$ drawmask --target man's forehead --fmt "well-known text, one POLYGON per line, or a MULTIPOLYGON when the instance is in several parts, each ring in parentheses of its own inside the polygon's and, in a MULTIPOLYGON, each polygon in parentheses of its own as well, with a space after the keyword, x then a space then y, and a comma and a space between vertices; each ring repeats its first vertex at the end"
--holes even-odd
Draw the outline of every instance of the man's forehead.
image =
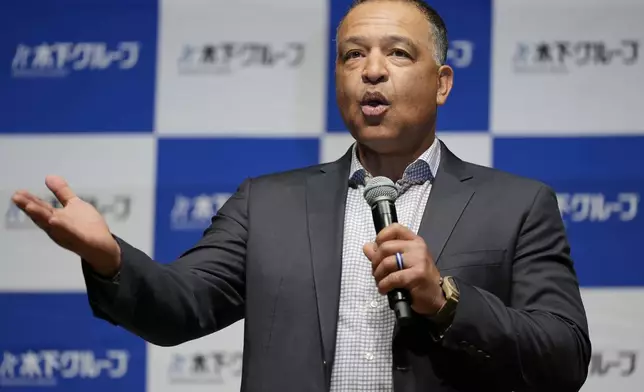
POLYGON ((338 29, 338 41, 357 36, 365 38, 386 39, 391 36, 406 37, 418 43, 426 42, 431 34, 429 22, 423 13, 414 5, 405 1, 387 0, 376 0, 359 4, 346 15, 338 29))

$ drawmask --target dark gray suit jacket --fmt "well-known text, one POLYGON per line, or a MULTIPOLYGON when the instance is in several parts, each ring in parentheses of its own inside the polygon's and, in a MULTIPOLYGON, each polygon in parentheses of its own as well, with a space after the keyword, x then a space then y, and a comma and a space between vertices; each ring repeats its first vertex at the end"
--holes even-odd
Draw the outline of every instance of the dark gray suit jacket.
MULTIPOLYGON (((123 327, 155 345, 171 346, 209 334, 245 317, 242 391, 328 392, 333 362, 339 301, 344 210, 351 156, 349 151, 336 162, 246 180, 213 219, 200 241, 173 263, 163 266, 115 235, 122 249, 122 267, 119 285, 97 278, 84 262, 89 301, 96 316, 123 327)), ((586 317, 554 191, 541 183, 461 161, 442 144, 442 159, 419 232, 426 242, 442 275, 454 275, 462 295, 452 327, 441 342, 433 342, 428 331, 432 327, 422 317, 408 330, 396 329, 393 341, 395 391, 577 391, 586 379, 591 351, 586 317)))

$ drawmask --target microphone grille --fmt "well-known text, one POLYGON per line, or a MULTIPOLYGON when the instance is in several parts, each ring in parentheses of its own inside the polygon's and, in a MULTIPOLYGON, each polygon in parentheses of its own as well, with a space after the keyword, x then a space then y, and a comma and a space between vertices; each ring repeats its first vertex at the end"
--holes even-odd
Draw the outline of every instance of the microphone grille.
POLYGON ((378 177, 374 177, 368 180, 364 190, 363 195, 368 204, 371 205, 377 201, 383 199, 394 201, 398 198, 398 189, 392 180, 386 177, 380 176, 378 177))

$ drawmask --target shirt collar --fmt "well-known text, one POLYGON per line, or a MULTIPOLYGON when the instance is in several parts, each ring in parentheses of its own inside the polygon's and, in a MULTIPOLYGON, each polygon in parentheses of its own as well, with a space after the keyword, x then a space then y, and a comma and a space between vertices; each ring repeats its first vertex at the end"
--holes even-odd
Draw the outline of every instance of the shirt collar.
MULTIPOLYGON (((421 184, 427 181, 432 181, 436 175, 440 160, 440 142, 436 136, 434 141, 430 147, 422 153, 420 157, 406 167, 402 178, 395 183, 404 190, 408 189, 412 185, 421 184)), ((357 156, 357 142, 352 145, 352 154, 349 179, 349 185, 354 187, 365 184, 367 179, 372 177, 361 164, 357 156)))

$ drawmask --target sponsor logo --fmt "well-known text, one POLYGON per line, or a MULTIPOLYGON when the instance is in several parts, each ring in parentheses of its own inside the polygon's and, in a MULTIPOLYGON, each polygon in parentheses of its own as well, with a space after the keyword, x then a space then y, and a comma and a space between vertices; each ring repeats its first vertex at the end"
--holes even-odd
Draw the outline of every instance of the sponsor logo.
POLYGON ((119 379, 127 375, 130 355, 127 350, 107 350, 104 355, 98 357, 96 351, 86 350, 44 350, 36 351, 30 350, 22 353, 15 353, 4 350, 0 367, 0 386, 48 386, 56 386, 61 380, 70 379, 95 379, 100 378, 119 379))
POLYGON ((637 217, 640 195, 637 193, 618 193, 615 199, 610 199, 601 193, 557 193, 559 208, 563 218, 575 222, 605 222, 611 219, 615 219, 624 222, 631 221, 637 217))
POLYGON ((200 45, 193 45, 187 44, 183 46, 178 61, 179 74, 228 74, 251 68, 298 68, 304 60, 305 54, 305 43, 289 43, 280 45, 256 42, 223 42, 221 43, 211 43, 200 45))
MULTIPOLYGON (((94 206, 106 219, 115 222, 124 222, 130 217, 132 209, 132 197, 128 195, 98 196, 92 195, 79 195, 78 197, 94 206)), ((27 229, 36 228, 35 224, 31 221, 32 220, 9 199, 9 205, 5 213, 5 227, 9 229, 27 229)), ((63 207, 58 200, 52 195, 40 198, 57 209, 63 207)))
POLYGON ((231 195, 230 193, 214 193, 212 194, 202 194, 192 197, 180 194, 176 195, 173 206, 170 213, 171 228, 174 230, 203 230, 209 225, 212 218, 225 203, 231 195))
POLYGON ((224 384, 240 378, 242 369, 243 356, 241 351, 216 351, 208 353, 178 354, 173 355, 168 371, 168 375, 170 383, 175 384, 224 384))
POLYGON ((62 42, 48 43, 44 42, 33 46, 18 43, 11 65, 13 76, 22 78, 45 77, 65 77, 75 72, 84 71, 99 71, 114 68, 125 70, 131 69, 137 65, 141 48, 141 42, 131 41, 133 42, 119 42, 113 48, 104 42, 62 42))
POLYGON ((608 66, 616 64, 631 66, 638 63, 640 41, 633 39, 624 39, 616 42, 596 41, 575 41, 565 40, 534 42, 518 42, 513 59, 515 72, 536 73, 567 73, 576 69, 601 66, 608 66))
POLYGON ((447 55, 447 62, 451 64, 454 68, 465 68, 469 67, 472 63, 474 54, 474 44, 472 41, 462 40, 455 40, 450 42, 447 55))
POLYGON ((638 352, 631 350, 621 350, 609 352, 601 351, 592 353, 589 369, 589 376, 609 376, 613 375, 623 377, 628 377, 634 374, 637 366, 638 352))

